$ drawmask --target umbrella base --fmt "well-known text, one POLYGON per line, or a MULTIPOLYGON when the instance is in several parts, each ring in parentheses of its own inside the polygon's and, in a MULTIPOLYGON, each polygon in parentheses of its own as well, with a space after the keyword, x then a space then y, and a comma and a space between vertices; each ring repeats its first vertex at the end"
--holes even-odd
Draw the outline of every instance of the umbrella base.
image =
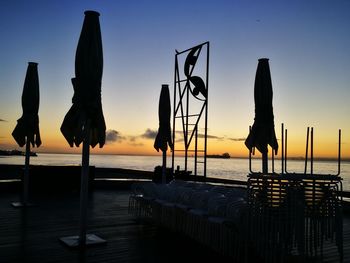
POLYGON ((64 237, 60 238, 60 241, 69 247, 74 248, 89 246, 97 245, 101 244, 105 244, 107 241, 99 237, 94 234, 87 234, 86 237, 86 243, 82 245, 80 244, 79 240, 79 236, 72 236, 64 237))
POLYGON ((35 206, 35 205, 31 203, 15 202, 14 202, 10 204, 12 205, 12 206, 16 208, 30 207, 35 206))

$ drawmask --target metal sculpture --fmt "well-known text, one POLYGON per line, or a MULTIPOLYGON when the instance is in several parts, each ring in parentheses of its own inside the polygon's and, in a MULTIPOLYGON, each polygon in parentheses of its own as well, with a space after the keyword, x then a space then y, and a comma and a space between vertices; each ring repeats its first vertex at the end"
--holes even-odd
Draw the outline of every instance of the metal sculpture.
POLYGON ((208 91, 209 69, 209 41, 186 50, 180 52, 176 51, 175 58, 174 91, 173 135, 174 150, 172 156, 172 166, 173 172, 175 165, 175 157, 184 158, 184 173, 192 173, 188 170, 189 166, 189 153, 192 153, 194 165, 194 175, 198 175, 198 163, 203 164, 203 176, 206 177, 207 138, 207 126, 208 120, 207 116, 208 108, 208 91), (176 130, 178 120, 180 123, 180 129, 176 130))

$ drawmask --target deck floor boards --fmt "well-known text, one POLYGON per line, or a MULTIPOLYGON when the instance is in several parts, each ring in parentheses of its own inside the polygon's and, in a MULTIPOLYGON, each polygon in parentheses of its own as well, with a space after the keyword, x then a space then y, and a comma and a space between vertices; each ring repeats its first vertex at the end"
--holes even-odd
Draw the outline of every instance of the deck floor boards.
MULTIPOLYGON (((48 195, 33 197, 32 200, 38 205, 24 209, 13 208, 10 203, 18 200, 19 196, 15 193, 0 193, 0 262, 12 263, 21 262, 63 262, 67 263, 86 262, 129 262, 133 263, 162 262, 199 262, 203 261, 222 262, 233 262, 226 258, 222 257, 213 251, 187 238, 156 227, 152 224, 138 221, 128 214, 128 205, 129 191, 123 190, 107 190, 97 189, 90 193, 88 211, 88 233, 93 233, 107 240, 107 244, 88 248, 83 250, 69 249, 59 242, 59 237, 77 235, 79 231, 79 194, 48 195)), ((350 262, 350 216, 344 216, 344 262, 350 262)), ((326 246, 324 250, 324 258, 322 262, 338 262, 338 255, 334 246, 326 246)))
POLYGON ((90 195, 88 211, 88 233, 93 233, 107 240, 107 244, 88 248, 84 250, 70 249, 58 241, 60 237, 75 235, 79 234, 79 195, 75 194, 33 197, 36 206, 25 209, 12 208, 11 202, 18 200, 18 195, 9 193, 0 194, 0 262, 12 263, 19 262, 102 262, 130 262, 134 263, 143 262, 177 262, 190 260, 195 262, 210 259, 225 263, 226 259, 186 238, 155 227, 151 223, 139 222, 128 213, 128 204, 129 192, 122 190, 96 190, 90 195))

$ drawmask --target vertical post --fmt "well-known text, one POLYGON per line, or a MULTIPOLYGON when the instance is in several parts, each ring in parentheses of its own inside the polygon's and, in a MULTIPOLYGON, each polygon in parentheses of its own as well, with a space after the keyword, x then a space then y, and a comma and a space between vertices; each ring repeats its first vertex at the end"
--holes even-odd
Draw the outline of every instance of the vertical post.
POLYGON ((263 154, 262 152, 262 172, 265 174, 269 173, 268 172, 268 152, 264 152, 263 154))
POLYGON ((284 165, 285 173, 288 174, 287 167, 287 138, 288 134, 287 133, 287 129, 285 129, 285 163, 284 165))
POLYGON ((185 118, 186 122, 185 129, 185 164, 185 170, 187 173, 188 155, 188 145, 189 147, 188 140, 188 132, 189 110, 189 89, 190 89, 189 85, 189 80, 188 80, 185 87, 186 87, 186 114, 185 118))
POLYGON ((87 216, 87 208, 88 190, 89 168, 89 161, 90 139, 90 120, 87 120, 87 122, 85 128, 85 134, 83 144, 82 164, 81 177, 80 202, 80 226, 79 245, 81 246, 85 246, 86 242, 86 238, 87 216))
POLYGON ((176 86, 177 88, 176 77, 178 68, 177 59, 177 55, 175 55, 175 62, 174 79, 174 92, 173 115, 173 125, 172 140, 173 144, 172 157, 172 173, 174 173, 175 163, 175 144, 176 146, 175 139, 175 134, 176 116, 176 86))
POLYGON ((166 156, 166 151, 163 151, 163 159, 162 174, 162 184, 166 184, 166 158, 167 154, 166 156))
POLYGON ((195 154, 194 158, 195 158, 194 163, 195 167, 194 165, 194 175, 197 176, 197 158, 198 144, 197 146, 198 140, 198 127, 196 124, 195 129, 196 129, 195 132, 195 154))
POLYGON ((338 136, 338 171, 337 175, 340 175, 341 163, 341 129, 339 129, 338 136))
MULTIPOLYGON (((252 149, 249 149, 249 170, 251 174, 253 174, 251 161, 252 155, 252 149)), ((251 130, 251 126, 249 126, 249 133, 247 134, 250 134, 251 130)))
POLYGON ((309 135, 309 127, 307 127, 307 133, 306 146, 305 161, 304 174, 306 174, 307 170, 308 153, 309 135))
POLYGON ((204 176, 206 179, 207 153, 207 133, 208 115, 208 105, 209 83, 209 61, 210 49, 210 45, 208 41, 207 44, 207 52, 206 79, 206 93, 207 95, 205 101, 205 130, 204 149, 204 176))
POLYGON ((22 201, 24 206, 28 205, 28 197, 29 179, 29 174, 30 156, 30 141, 27 136, 26 139, 26 146, 25 159, 25 163, 23 179, 23 201, 22 201))
POLYGON ((274 173, 274 149, 272 149, 271 154, 272 152, 271 157, 272 157, 271 161, 272 169, 272 173, 274 173))
POLYGON ((311 138, 310 153, 310 173, 312 176, 313 172, 313 144, 314 146, 313 139, 313 127, 311 127, 311 136, 310 140, 311 138))
POLYGON ((281 147, 281 174, 284 174, 284 125, 282 122, 281 127, 281 144, 282 142, 281 147))

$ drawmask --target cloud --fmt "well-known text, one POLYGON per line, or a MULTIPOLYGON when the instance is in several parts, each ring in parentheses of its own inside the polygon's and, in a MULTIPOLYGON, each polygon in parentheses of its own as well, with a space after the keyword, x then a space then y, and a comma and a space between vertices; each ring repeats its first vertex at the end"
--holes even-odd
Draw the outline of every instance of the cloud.
MULTIPOLYGON (((176 139, 176 142, 181 142, 181 141, 183 142, 184 141, 183 136, 183 131, 176 131, 176 136, 178 137, 180 137, 176 139)), ((213 135, 207 134, 207 139, 222 140, 226 139, 225 137, 221 137, 213 135)), ((205 137, 205 134, 201 133, 198 133, 198 138, 202 139, 203 138, 205 137)), ((189 137, 191 136, 191 132, 189 132, 189 137)))
POLYGON ((111 129, 106 131, 106 143, 120 142, 126 138, 122 136, 121 136, 119 132, 115 130, 114 130, 111 129))
POLYGON ((146 130, 140 137, 147 139, 155 139, 155 138, 157 135, 157 130, 153 130, 149 128, 146 129, 146 130))
MULTIPOLYGON (((238 142, 244 141, 247 139, 245 138, 231 138, 224 136, 219 136, 208 134, 207 135, 207 139, 218 140, 220 141, 227 140, 238 142)), ((177 131, 176 134, 177 137, 176 142, 183 142, 183 131, 177 131)), ((204 138, 205 135, 202 133, 198 133, 198 138, 204 138)), ((191 135, 190 133, 189 136, 191 135)))
MULTIPOLYGON (((224 137, 214 136, 216 135, 211 135, 207 134, 207 139, 211 139, 222 140, 224 139, 224 137)), ((198 138, 204 138, 205 136, 205 134, 198 134, 198 138)))
POLYGON ((245 141, 247 139, 245 138, 227 138, 230 140, 237 142, 245 141))
POLYGON ((140 142, 139 141, 140 138, 149 139, 154 139, 157 133, 158 132, 148 128, 143 134, 135 136, 132 135, 128 135, 122 136, 121 133, 116 130, 110 129, 106 131, 106 144, 111 144, 117 142, 117 143, 124 142, 131 146, 136 147, 141 147, 145 145, 144 143, 140 142))
POLYGON ((2 119, 0 119, 0 122, 8 122, 6 120, 2 119))
MULTIPOLYGON (((209 139, 222 140, 226 138, 222 137, 221 137, 214 135, 207 134, 207 139, 209 139)), ((206 135, 202 133, 198 133, 198 138, 204 138, 205 136, 206 135)), ((177 132, 179 136, 183 136, 183 131, 179 131, 177 132)), ((189 133, 189 137, 191 134, 192 133, 189 133)))
POLYGON ((128 136, 128 140, 131 142, 135 142, 137 140, 137 136, 128 136))
POLYGON ((135 147, 139 147, 144 146, 144 144, 142 143, 131 142, 133 143, 128 143, 129 145, 135 147))

